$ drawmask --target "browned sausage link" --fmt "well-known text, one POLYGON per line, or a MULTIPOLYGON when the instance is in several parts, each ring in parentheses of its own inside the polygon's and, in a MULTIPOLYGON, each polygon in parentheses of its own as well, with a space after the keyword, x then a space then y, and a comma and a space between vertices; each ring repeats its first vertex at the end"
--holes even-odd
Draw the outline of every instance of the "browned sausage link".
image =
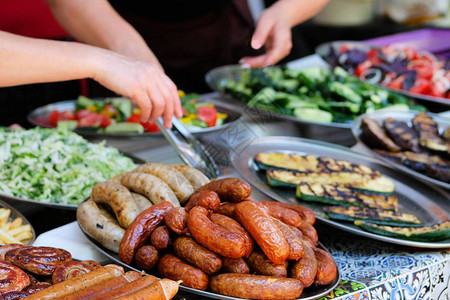
POLYGON ((216 192, 219 196, 222 202, 223 201, 239 202, 244 200, 251 195, 251 186, 245 181, 241 179, 237 178, 226 178, 222 179, 213 180, 196 190, 198 191, 203 190, 210 190, 216 192))
POLYGON ((291 229, 288 225, 277 219, 273 218, 274 223, 275 223, 286 239, 289 245, 290 252, 288 258, 290 260, 297 260, 301 258, 303 256, 304 252, 304 248, 303 241, 299 238, 297 236, 291 229))
POLYGON ((173 208, 173 204, 168 201, 164 201, 150 207, 139 214, 129 227, 128 227, 120 244, 119 251, 119 256, 122 261, 128 264, 132 262, 135 253, 145 242, 156 227, 164 220, 165 214, 173 208))
POLYGON ((300 280, 304 287, 309 287, 313 283, 316 276, 318 263, 313 249, 307 245, 305 248, 303 257, 299 260, 294 262, 291 271, 291 277, 300 280))
POLYGON ((295 235, 301 240, 302 240, 303 244, 304 247, 308 246, 312 248, 315 248, 316 246, 316 244, 310 240, 310 239, 305 236, 299 228, 292 226, 288 225, 295 235))
POLYGON ((302 220, 301 216, 295 211, 291 209, 281 206, 280 203, 276 202, 268 201, 264 201, 260 202, 257 202, 261 205, 264 205, 267 209, 267 213, 271 216, 287 224, 294 226, 299 226, 302 220))
POLYGON ((161 257, 158 263, 158 271, 162 277, 165 277, 177 281, 182 279, 182 285, 202 290, 204 290, 208 287, 209 281, 208 275, 201 270, 190 265, 182 261, 182 260, 171 254, 166 254, 161 257))
POLYGON ((203 270, 205 273, 210 274, 216 273, 222 266, 222 261, 220 257, 215 253, 207 249, 195 241, 192 237, 184 236, 180 236, 174 241, 173 246, 174 252, 177 257, 190 264, 203 270))
POLYGON ((253 250, 254 246, 254 242, 251 236, 250 235, 238 222, 231 218, 224 215, 218 214, 213 213, 210 218, 212 222, 229 230, 233 232, 240 233, 242 234, 245 240, 246 244, 246 250, 244 256, 244 257, 248 257, 253 250))
POLYGON ((150 239, 150 243, 159 251, 165 250, 167 248, 171 245, 171 241, 169 228, 167 226, 163 225, 155 228, 155 229, 151 234, 150 239))
POLYGON ((216 253, 226 257, 236 258, 243 257, 246 252, 247 246, 244 236, 240 233, 233 232, 228 229, 213 223, 208 217, 208 211, 204 207, 196 206, 188 213, 188 229, 192 236, 202 245, 208 249, 216 253))
POLYGON ((234 218, 234 212, 236 204, 237 203, 231 202, 222 202, 220 205, 218 212, 220 214, 225 215, 231 218, 234 218))
POLYGON ((304 221, 302 221, 301 225, 298 227, 303 234, 304 235, 313 242, 314 245, 316 245, 318 241, 318 235, 316 230, 313 226, 308 223, 304 221))
POLYGON ((280 205, 286 208, 292 209, 293 210, 297 212, 302 218, 305 221, 311 225, 314 225, 316 219, 315 214, 313 210, 307 207, 297 204, 287 203, 283 203, 279 202, 280 205))
POLYGON ((287 260, 280 264, 276 264, 270 261, 264 253, 258 249, 255 249, 251 254, 246 260, 249 266, 253 273, 260 275, 264 275, 278 277, 287 277, 287 270, 288 262, 287 260))
POLYGON ((166 225, 174 232, 179 235, 185 233, 187 230, 187 213, 184 207, 176 207, 172 209, 165 215, 165 216, 164 220, 166 225))
POLYGON ((243 258, 229 258, 223 257, 223 269, 228 273, 230 273, 249 274, 250 272, 249 266, 243 258))
POLYGON ((218 212, 220 205, 220 200, 219 196, 216 192, 208 190, 201 190, 193 193, 190 197, 186 205, 185 206, 186 211, 188 212, 195 206, 201 206, 214 212, 218 212))
POLYGON ((213 292, 228 296, 250 299, 297 299, 302 293, 303 287, 299 280, 291 278, 265 276, 259 275, 224 273, 216 276, 211 279, 210 287, 213 292))
POLYGON ((159 254, 156 248, 150 245, 144 245, 138 249, 135 255, 135 261, 139 268, 146 270, 152 269, 156 264, 157 263, 159 258, 159 254))
POLYGON ((255 202, 251 201, 244 201, 237 204, 235 210, 235 215, 240 224, 246 229, 269 259, 271 261, 277 264, 283 263, 289 255, 289 246, 286 239, 268 215, 263 212, 255 202))
POLYGON ((314 282, 318 285, 326 285, 331 283, 336 278, 337 272, 337 267, 335 262, 331 254, 324 250, 317 248, 313 250, 316 256, 318 264, 316 277, 314 282))

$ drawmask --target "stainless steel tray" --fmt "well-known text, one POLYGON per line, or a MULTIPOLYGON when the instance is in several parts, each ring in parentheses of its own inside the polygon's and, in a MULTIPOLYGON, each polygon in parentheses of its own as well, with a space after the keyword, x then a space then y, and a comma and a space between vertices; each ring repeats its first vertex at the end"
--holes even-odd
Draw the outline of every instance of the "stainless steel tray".
POLYGON ((302 201, 295 196, 295 189, 289 188, 276 188, 268 185, 265 172, 259 172, 254 163, 253 159, 256 154, 262 152, 280 152, 306 154, 329 157, 366 165, 378 170, 383 174, 393 180, 396 186, 395 194, 399 200, 399 211, 414 214, 425 223, 440 222, 450 219, 450 195, 447 191, 425 183, 392 168, 382 162, 375 159, 350 150, 344 147, 333 144, 298 138, 284 137, 266 137, 253 140, 239 148, 243 150, 239 153, 231 153, 231 162, 236 171, 254 187, 266 195, 277 201, 289 203, 299 203, 314 210, 318 220, 328 225, 359 235, 383 241, 401 245, 426 248, 450 248, 450 239, 430 243, 412 241, 388 237, 367 232, 349 222, 338 222, 329 219, 322 211, 323 204, 302 201))
MULTIPOLYGON (((360 116, 355 120, 351 129, 353 135, 358 142, 358 146, 361 145, 365 151, 395 168, 407 174, 429 183, 437 185, 450 190, 450 184, 430 177, 424 174, 407 167, 401 164, 392 161, 375 152, 362 141, 360 137, 361 133, 361 122, 364 117, 371 119, 382 125, 384 119, 391 117, 399 121, 403 121, 410 125, 413 118, 419 112, 411 111, 403 112, 399 111, 393 112, 376 111, 371 113, 365 114, 360 116)), ((450 118, 442 117, 436 114, 428 113, 438 125, 441 131, 445 129, 445 128, 450 127, 450 118)))
MULTIPOLYGON (((328 294, 337 287, 340 281, 340 272, 338 268, 336 277, 333 282, 327 285, 319 286, 311 286, 304 289, 302 295, 297 299, 306 300, 312 300, 320 298, 328 294)), ((99 251, 110 259, 115 263, 120 265, 126 268, 139 272, 143 271, 142 270, 133 265, 129 265, 123 262, 119 257, 119 255, 107 249, 101 245, 92 237, 88 233, 79 222, 77 222, 83 234, 97 249, 99 251)), ((244 298, 239 298, 227 296, 208 291, 200 290, 180 285, 180 290, 194 294, 215 299, 232 300, 241 300, 244 298)), ((319 242, 319 247, 324 250, 328 252, 324 245, 319 242)), ((149 274, 157 276, 156 272, 152 273, 147 273, 149 274)))
POLYGON ((245 103, 236 100, 229 96, 224 93, 223 88, 224 84, 226 80, 233 80, 237 81, 239 80, 242 68, 238 65, 227 65, 210 70, 205 76, 206 82, 211 89, 217 92, 221 93, 228 98, 228 102, 232 103, 236 106, 238 105, 243 107, 247 112, 251 112, 256 113, 262 116, 268 116, 282 120, 286 120, 294 122, 300 124, 307 124, 324 126, 340 128, 351 129, 351 123, 347 123, 329 122, 330 123, 308 121, 302 120, 295 117, 274 112, 270 112, 262 109, 248 107, 245 103))
MULTIPOLYGON (((330 58, 330 51, 337 51, 342 45, 347 44, 351 44, 360 49, 365 50, 369 50, 374 47, 367 43, 362 42, 358 41, 334 41, 321 44, 315 48, 315 53, 317 54, 328 63, 333 66, 336 64, 330 58)), ((430 102, 441 105, 446 106, 450 106, 450 99, 415 93, 412 93, 406 90, 392 89, 386 86, 382 85, 375 85, 384 88, 392 92, 398 93, 417 100, 426 102, 430 102)))
MULTIPOLYGON (((37 108, 28 114, 27 118, 30 123, 36 126, 47 128, 52 128, 53 126, 49 123, 48 118, 49 114, 54 110, 62 111, 67 110, 75 111, 75 105, 78 100, 67 100, 50 104, 37 108)), ((189 130, 195 135, 212 132, 224 129, 234 122, 238 120, 242 117, 242 114, 233 107, 223 102, 218 97, 212 98, 208 95, 202 95, 198 100, 202 102, 206 102, 214 104, 218 112, 225 113, 229 116, 222 125, 213 127, 194 129, 196 130, 189 130)), ((149 137, 161 137, 162 133, 158 132, 150 133, 122 132, 118 133, 111 133, 99 132, 87 129, 74 129, 75 132, 85 137, 94 138, 126 138, 149 137)))
POLYGON ((30 222, 17 210, 13 207, 5 202, 0 200, 0 208, 4 208, 12 210, 9 219, 7 220, 11 222, 15 219, 19 217, 23 220, 22 223, 24 225, 30 224, 32 233, 32 238, 25 241, 24 244, 27 245, 31 245, 35 242, 36 236, 34 228, 30 222))

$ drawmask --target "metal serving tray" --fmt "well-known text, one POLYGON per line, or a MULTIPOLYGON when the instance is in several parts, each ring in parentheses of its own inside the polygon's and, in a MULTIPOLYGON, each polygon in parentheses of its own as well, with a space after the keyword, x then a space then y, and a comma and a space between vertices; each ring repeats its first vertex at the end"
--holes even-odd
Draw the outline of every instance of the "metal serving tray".
POLYGON ((359 235, 383 241, 401 245, 426 248, 450 248, 450 239, 434 242, 420 242, 388 237, 368 232, 349 222, 339 222, 329 219, 322 210, 323 204, 302 201, 295 196, 295 188, 279 188, 271 187, 267 181, 265 172, 258 171, 253 159, 256 154, 262 152, 279 152, 307 154, 345 160, 365 165, 378 170, 384 175, 393 180, 396 186, 395 194, 398 198, 400 212, 415 214, 423 223, 435 223, 445 221, 450 218, 450 194, 446 191, 437 187, 418 180, 413 177, 392 168, 388 165, 371 157, 352 151, 347 148, 333 144, 305 139, 288 137, 266 137, 253 140, 239 148, 243 150, 239 153, 232 153, 230 158, 233 166, 239 174, 253 186, 264 194, 277 201, 289 203, 299 203, 314 210, 317 219, 325 224, 359 235))

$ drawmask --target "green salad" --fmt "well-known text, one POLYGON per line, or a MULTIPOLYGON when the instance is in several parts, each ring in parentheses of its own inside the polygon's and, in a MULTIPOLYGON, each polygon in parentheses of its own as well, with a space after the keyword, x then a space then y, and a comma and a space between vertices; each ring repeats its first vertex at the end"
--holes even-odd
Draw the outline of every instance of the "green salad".
POLYGON ((367 83, 350 74, 339 66, 332 70, 320 67, 312 67, 301 69, 293 69, 278 67, 267 67, 258 69, 242 69, 239 80, 227 80, 223 82, 222 88, 225 93, 236 99, 244 102, 249 106, 295 117, 302 120, 327 123, 331 122, 340 123, 350 123, 361 114, 380 109, 389 108, 400 110, 412 109, 421 111, 425 111, 425 107, 416 104, 404 96, 367 83))
POLYGON ((105 142, 97 144, 87 142, 84 138, 71 131, 52 129, 37 128, 26 130, 10 130, 0 126, 0 191, 5 194, 44 202, 77 205, 90 195, 93 186, 98 182, 105 181, 118 174, 134 169, 136 165, 131 159, 123 155, 115 148, 105 146, 105 142))

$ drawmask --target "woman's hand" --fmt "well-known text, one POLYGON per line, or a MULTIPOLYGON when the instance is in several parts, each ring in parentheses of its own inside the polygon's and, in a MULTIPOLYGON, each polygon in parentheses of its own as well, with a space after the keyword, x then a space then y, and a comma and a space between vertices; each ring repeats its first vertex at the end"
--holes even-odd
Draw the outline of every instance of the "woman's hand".
POLYGON ((292 27, 301 23, 312 17, 320 11, 329 0, 279 0, 263 11, 257 21, 256 28, 251 41, 251 48, 258 49, 265 45, 266 53, 255 57, 243 57, 240 62, 248 65, 253 68, 264 67, 275 64, 288 55, 292 48, 292 36, 291 31, 292 27))
POLYGON ((177 87, 161 69, 157 64, 141 61, 133 60, 121 55, 113 53, 110 53, 102 58, 99 65, 99 71, 96 72, 93 79, 114 92, 132 100, 135 104, 141 108, 141 121, 155 122, 158 117, 162 116, 166 128, 171 128, 172 124, 172 118, 174 115, 179 119, 182 115, 181 104, 178 94, 177 87))

